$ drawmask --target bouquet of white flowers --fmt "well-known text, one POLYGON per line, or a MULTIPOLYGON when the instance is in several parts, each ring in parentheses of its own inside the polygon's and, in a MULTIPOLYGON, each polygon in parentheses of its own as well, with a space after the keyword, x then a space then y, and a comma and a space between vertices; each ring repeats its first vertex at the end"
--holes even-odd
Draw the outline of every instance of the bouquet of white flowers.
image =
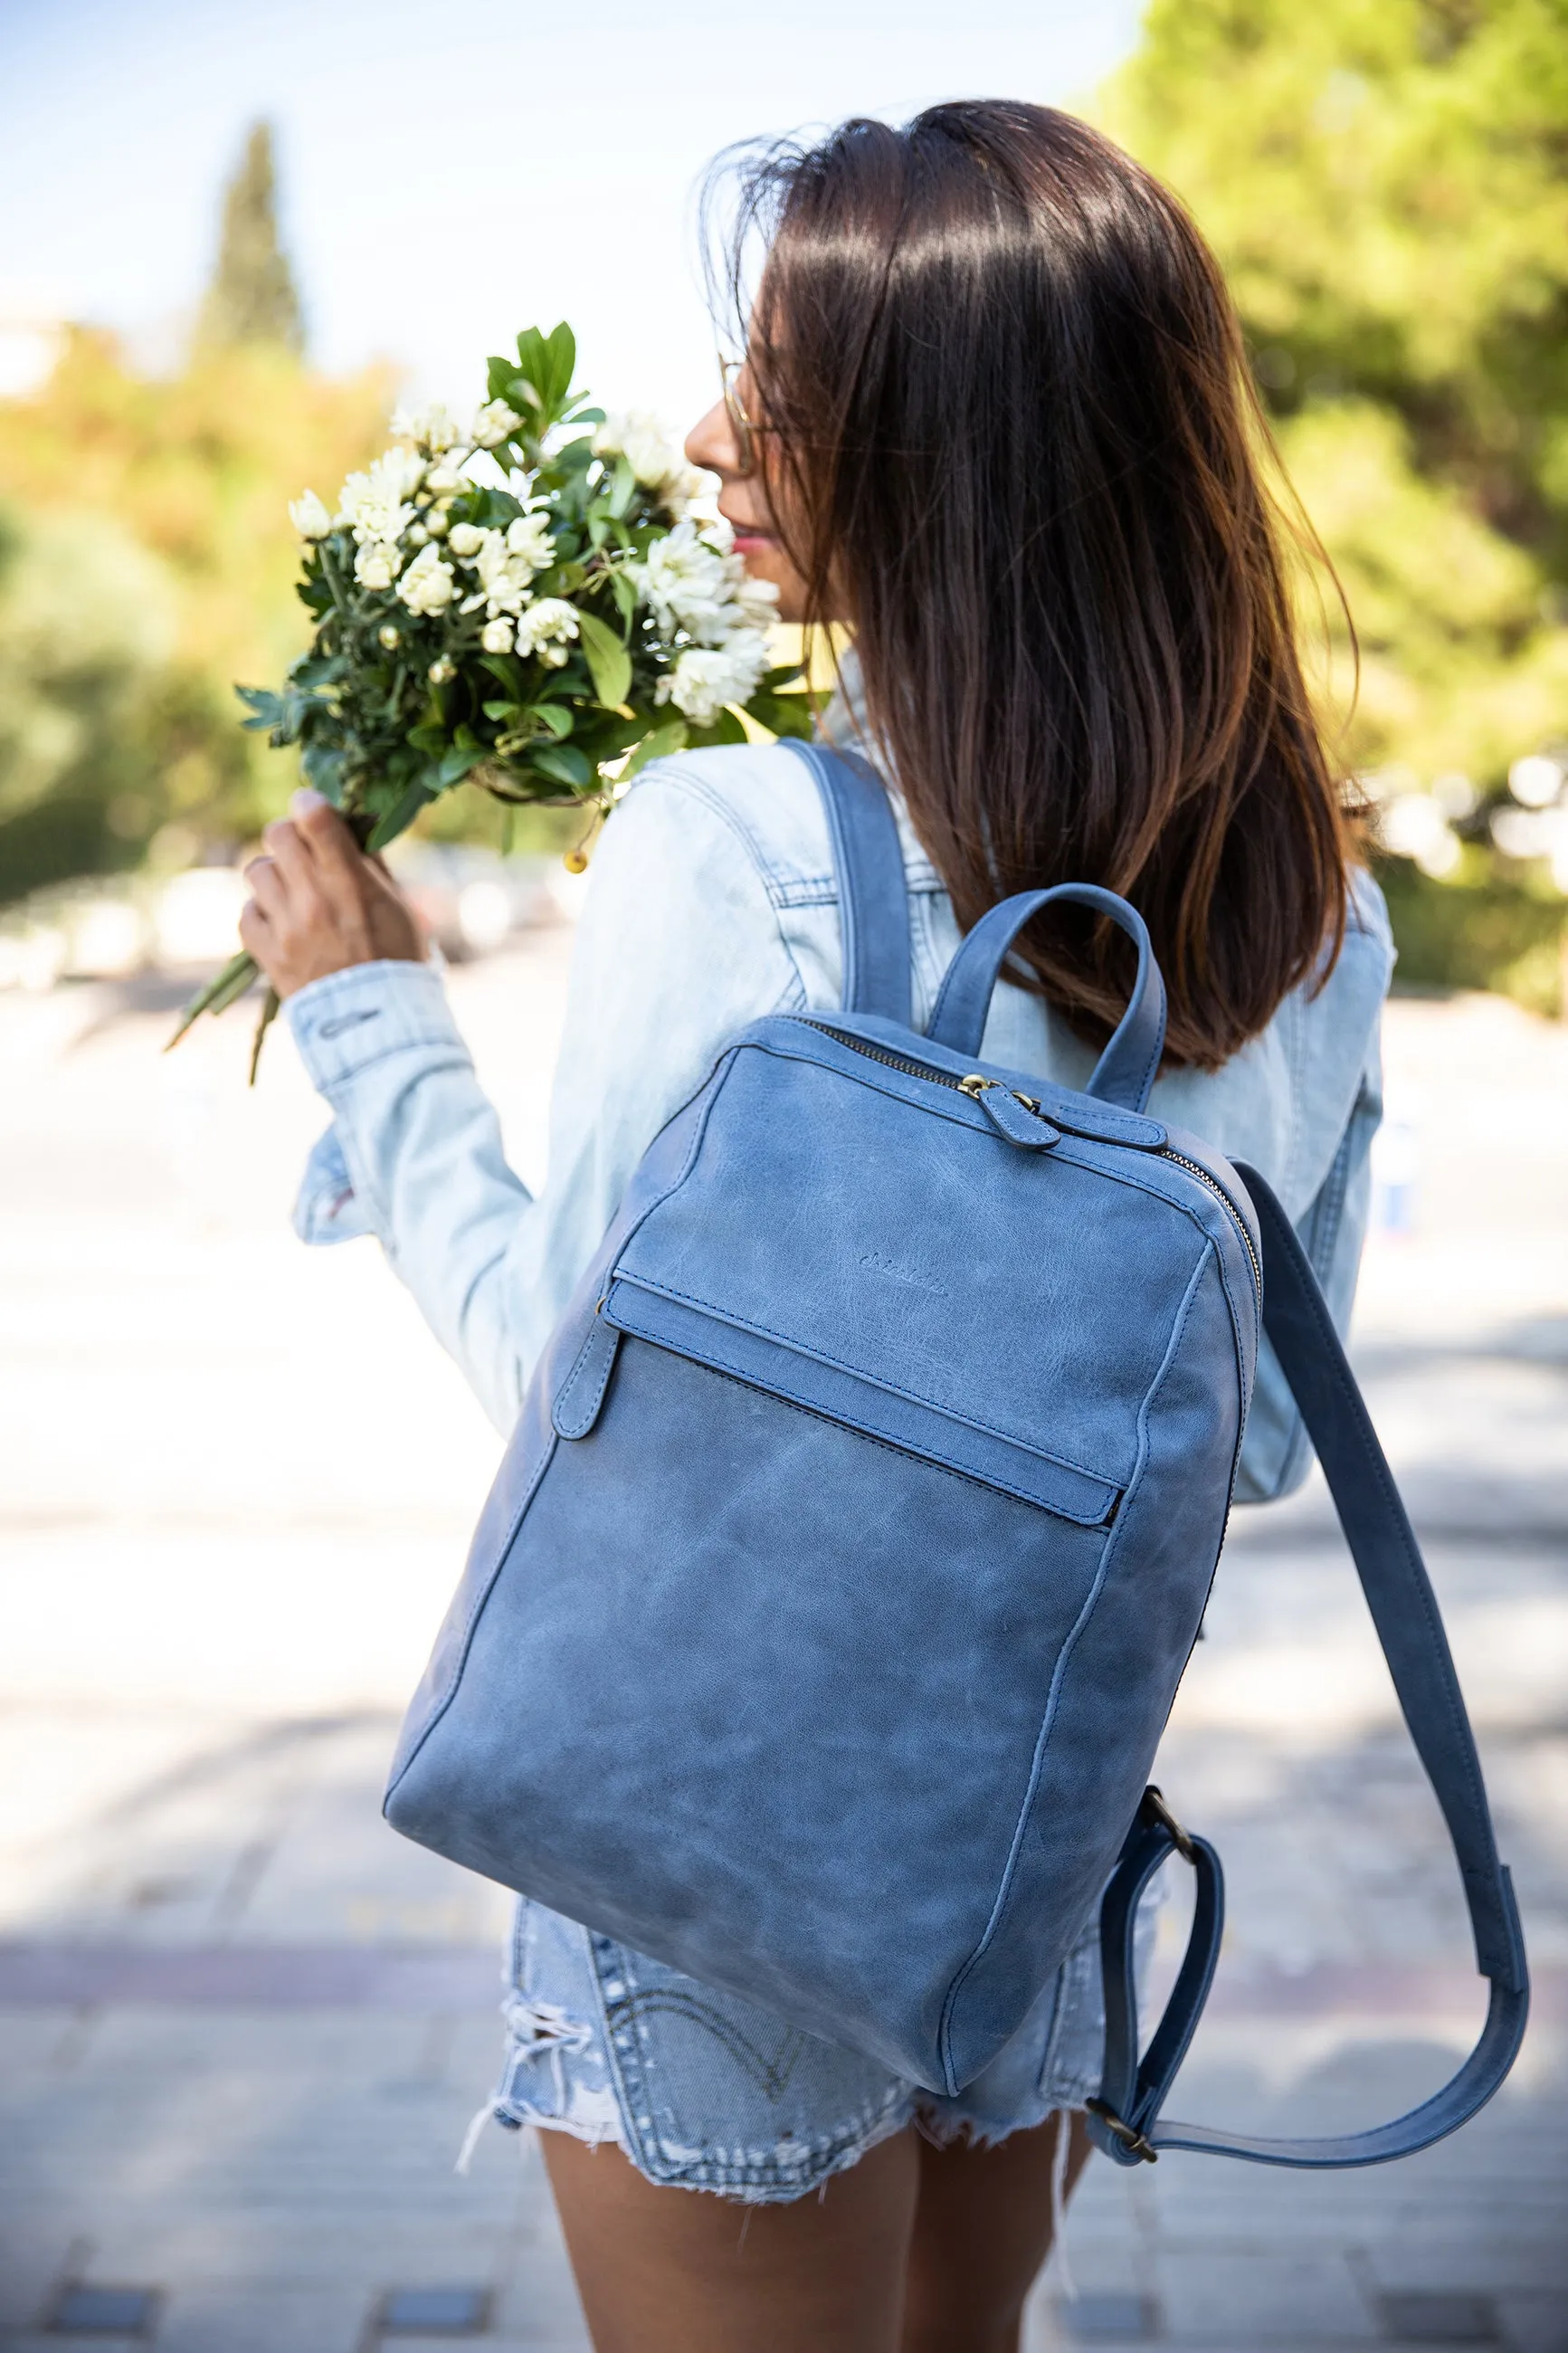
MULTIPOLYGON (((276 746, 298 745, 303 778, 343 813, 368 850, 384 848, 436 797, 468 781, 509 804, 581 804, 602 815, 647 760, 687 746, 743 740, 742 710, 773 733, 807 733, 810 713, 795 667, 770 668, 766 636, 777 591, 748 579, 722 520, 699 521, 687 511, 700 480, 645 417, 607 418, 574 388, 575 338, 565 323, 519 335, 516 358, 489 361, 488 398, 465 436, 438 407, 393 419, 398 444, 344 484, 335 515, 309 490, 289 510, 306 548, 300 595, 317 622, 311 648, 290 669, 282 691, 240 687, 248 719, 276 746)), ((251 987, 258 967, 242 951, 190 1003, 173 1044, 203 1012, 221 1012, 251 987)), ((269 991, 257 1033, 257 1050, 278 1005, 269 991)))

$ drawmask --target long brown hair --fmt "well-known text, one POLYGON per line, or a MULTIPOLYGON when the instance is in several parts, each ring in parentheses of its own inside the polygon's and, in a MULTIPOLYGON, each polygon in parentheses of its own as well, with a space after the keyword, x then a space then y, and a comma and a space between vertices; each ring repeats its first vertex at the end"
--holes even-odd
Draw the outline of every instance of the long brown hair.
MULTIPOLYGON (((1354 832, 1325 757, 1298 657, 1277 512, 1259 469, 1266 440, 1237 319, 1216 263, 1181 204, 1120 149, 1076 118, 1026 103, 977 100, 933 107, 901 129, 855 119, 810 148, 777 147, 747 161, 729 255, 731 294, 742 301, 742 258, 758 230, 767 248, 746 345, 778 520, 818 617, 847 614, 862 666, 868 721, 965 929, 1004 894, 1071 879, 1121 892, 1143 914, 1170 988, 1170 1059, 1212 1069, 1263 1029, 1289 988, 1331 965, 1343 935, 1354 832)), ((1126 1002, 1126 943, 1101 919, 1055 911, 1021 939, 1022 974, 1090 1037, 1102 1038, 1126 1002)))

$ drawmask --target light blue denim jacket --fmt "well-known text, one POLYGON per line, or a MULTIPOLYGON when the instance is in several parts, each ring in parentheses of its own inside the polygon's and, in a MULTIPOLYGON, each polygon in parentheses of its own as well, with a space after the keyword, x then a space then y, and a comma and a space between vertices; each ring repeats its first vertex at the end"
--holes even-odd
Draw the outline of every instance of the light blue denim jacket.
MULTIPOLYGON (((505 1160, 497 1114, 479 1082, 437 971, 416 962, 371 962, 299 990, 286 1009, 305 1065, 334 1117, 312 1156, 295 1217, 301 1238, 317 1244, 372 1233, 500 1430, 509 1433, 542 1345, 602 1237, 638 1159, 667 1121, 700 1086, 734 1031, 766 1013, 836 1008, 840 993, 840 938, 829 834, 807 767, 783 747, 742 745, 679 755, 649 767, 614 814, 596 853, 577 936, 552 1109, 547 1183, 531 1197, 505 1160)), ((1348 1321, 1368 1210, 1370 1144, 1381 1113, 1379 1015, 1394 961, 1385 910, 1374 883, 1357 876, 1351 928, 1327 981, 1288 996, 1267 1029, 1216 1073, 1173 1070, 1156 1082, 1151 1110, 1258 1166, 1295 1219, 1342 1330, 1348 1321)), ((1080 1088, 1095 1056, 1038 997, 1006 983, 998 988, 984 1041, 985 1059, 1080 1088)), ((1247 1429, 1237 1500, 1264 1500, 1299 1482, 1310 1457, 1277 1367, 1265 1358, 1247 1429)), ((960 935, 947 893, 899 807, 910 898, 915 1019, 923 1028, 960 935)))

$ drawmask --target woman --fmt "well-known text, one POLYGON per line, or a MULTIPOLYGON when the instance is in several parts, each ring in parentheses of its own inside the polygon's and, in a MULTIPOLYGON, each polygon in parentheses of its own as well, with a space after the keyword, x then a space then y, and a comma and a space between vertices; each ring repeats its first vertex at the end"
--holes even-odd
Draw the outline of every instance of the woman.
MULTIPOLYGON (((1294 1215, 1342 1323, 1354 1286, 1378 1095, 1377 1019, 1392 959, 1380 897, 1363 874, 1303 689, 1239 334, 1215 264, 1180 206, 1115 147, 1071 118, 1020 104, 937 107, 902 131, 854 121, 805 153, 773 153, 752 175, 741 225, 769 238, 743 369, 689 438, 753 575, 776 585, 784 619, 845 623, 856 651, 827 729, 869 751, 895 799, 910 892, 917 1024, 963 930, 1005 893, 1075 878, 1110 885, 1142 911, 1170 988, 1169 1050, 1152 1108, 1258 1165, 1294 1215)), ((1022 2306, 1086 2147, 1072 2116, 1097 2084, 1101 2020, 1094 1940, 1086 1937, 1015 2041, 962 2096, 942 2099, 525 1901, 519 1909, 500 2121, 544 2125, 548 2168, 599 2353, 981 2352, 1017 2346, 1022 2306)), ((514 1176, 406 904, 323 805, 301 794, 292 821, 269 827, 243 935, 287 1004, 306 1065, 334 1112, 300 1204, 307 1240, 372 1231, 502 1429, 639 1155, 742 1024, 769 1011, 837 1005, 840 949, 831 851, 812 778, 784 750, 744 744, 676 757, 647 771, 606 829, 578 938, 544 1193, 531 1199, 514 1176)), ((986 1058, 1081 1086, 1125 997, 1120 937, 1072 915, 1029 934, 984 1038, 986 1058)), ((1238 1492, 1268 1497, 1302 1475, 1306 1445, 1276 1372, 1262 1368, 1238 1492)))

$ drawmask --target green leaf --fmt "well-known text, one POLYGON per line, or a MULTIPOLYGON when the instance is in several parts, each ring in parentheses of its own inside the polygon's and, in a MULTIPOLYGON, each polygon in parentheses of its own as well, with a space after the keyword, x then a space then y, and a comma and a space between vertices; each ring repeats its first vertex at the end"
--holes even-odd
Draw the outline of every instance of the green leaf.
POLYGON ((581 642, 599 702, 612 708, 626 702, 631 685, 631 660, 625 645, 614 630, 595 614, 578 609, 578 624, 581 642))
POLYGON ((650 732, 631 752, 624 775, 627 782, 653 760, 673 754, 685 747, 688 740, 688 725, 684 719, 679 718, 666 723, 650 732))
MULTIPOLYGON (((458 784, 488 755, 488 748, 470 736, 468 744, 456 744, 439 761, 434 779, 436 791, 444 791, 458 784)), ((425 791, 423 784, 409 787, 415 791, 425 791)), ((468 733, 468 730, 460 730, 459 734, 468 733)))
POLYGON ((334 806, 341 806, 342 786, 343 754, 340 748, 308 743, 301 754, 300 768, 306 784, 320 793, 334 806))
POLYGON ((365 844, 366 850, 374 854, 404 832, 435 795, 422 781, 410 785, 392 809, 379 818, 365 844))
POLYGON ((541 773, 555 781, 577 790, 586 787, 593 780, 593 767, 582 751, 572 745, 547 744, 530 748, 527 757, 530 765, 541 773))
POLYGON ((486 700, 481 705, 483 713, 487 718, 498 723, 509 720, 518 714, 520 707, 515 702, 508 700, 486 700))
POLYGON ((637 493, 637 480, 629 461, 623 453, 616 458, 613 471, 613 483, 609 500, 609 512, 618 520, 624 518, 637 493))
POLYGON ((552 405, 558 411, 565 407, 576 364, 576 346, 574 334, 567 322, 562 322, 552 330, 546 345, 552 370, 551 387, 552 405))
POLYGON ((272 690, 237 686, 233 689, 237 698, 249 708, 252 716, 241 722, 242 728, 252 731, 270 729, 282 723, 286 706, 283 699, 272 690))
POLYGON ((810 699, 805 695, 774 696, 760 690, 744 706, 749 715, 776 736, 793 736, 809 740, 815 722, 810 699))
POLYGON ((632 583, 618 568, 611 575, 611 590, 625 622, 629 626, 635 615, 637 607, 637 592, 632 583))
POLYGON ((313 653, 301 658, 292 665, 288 674, 290 683, 301 689, 312 690, 339 681, 348 674, 349 665, 342 655, 325 656, 313 653))
POLYGON ((545 726, 557 741, 563 740, 574 732, 575 722, 574 714, 568 706, 554 702, 542 702, 533 706, 531 715, 545 726))
POLYGON ((747 738, 743 725, 733 712, 726 708, 721 712, 717 720, 710 726, 703 728, 690 727, 688 741, 693 745, 704 747, 746 742, 747 738))
POLYGON ((548 424, 554 415, 552 396, 552 366, 551 353, 545 339, 536 327, 523 330, 517 340, 520 377, 516 380, 522 394, 524 411, 531 406, 538 412, 542 424, 548 424))

